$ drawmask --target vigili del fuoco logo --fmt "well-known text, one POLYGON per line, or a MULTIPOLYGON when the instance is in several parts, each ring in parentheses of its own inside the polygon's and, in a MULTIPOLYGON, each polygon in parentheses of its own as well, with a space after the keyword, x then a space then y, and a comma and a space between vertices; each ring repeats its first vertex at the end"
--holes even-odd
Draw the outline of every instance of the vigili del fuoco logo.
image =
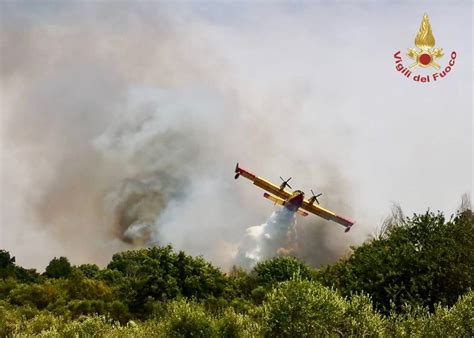
POLYGON ((408 78, 412 78, 415 82, 426 83, 439 81, 447 76, 453 69, 457 55, 455 51, 451 51, 449 63, 442 68, 438 63, 438 59, 443 58, 444 53, 442 48, 435 48, 435 40, 427 14, 424 14, 419 31, 415 38, 415 46, 418 48, 408 48, 407 56, 414 61, 414 62, 407 66, 403 65, 402 55, 400 51, 398 51, 394 54, 396 70, 400 72, 400 74, 408 78), (430 74, 426 74, 426 72, 417 74, 417 70, 420 70, 424 68, 435 71, 430 74))

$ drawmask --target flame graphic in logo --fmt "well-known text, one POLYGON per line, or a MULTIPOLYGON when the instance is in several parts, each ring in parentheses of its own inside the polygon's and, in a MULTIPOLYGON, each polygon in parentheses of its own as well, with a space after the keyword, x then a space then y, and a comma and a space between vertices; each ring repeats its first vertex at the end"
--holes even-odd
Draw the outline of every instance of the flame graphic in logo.
POLYGON ((417 61, 408 67, 411 69, 419 65, 420 66, 425 68, 431 66, 438 70, 441 67, 433 61, 435 60, 433 59, 442 57, 444 54, 442 48, 438 48, 432 49, 435 45, 435 39, 432 32, 431 26, 429 22, 428 16, 425 12, 419 31, 416 36, 415 41, 415 45, 420 50, 409 48, 407 55, 411 58, 417 61))
POLYGON ((421 24, 420 29, 416 36, 415 41, 415 45, 420 49, 426 51, 434 47, 435 43, 435 39, 432 33, 432 31, 427 14, 424 14, 424 16, 421 24))

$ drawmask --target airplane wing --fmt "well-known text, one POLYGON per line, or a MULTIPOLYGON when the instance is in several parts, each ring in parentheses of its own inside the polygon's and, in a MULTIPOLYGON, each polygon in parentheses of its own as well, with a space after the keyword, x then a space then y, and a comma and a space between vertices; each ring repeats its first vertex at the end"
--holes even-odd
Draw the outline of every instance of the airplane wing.
POLYGON ((273 204, 278 204, 283 206, 285 204, 285 200, 282 199, 271 195, 265 192, 263 196, 268 199, 275 203, 273 204))
POLYGON ((240 175, 252 181, 254 185, 255 185, 277 197, 284 200, 291 196, 290 192, 284 189, 282 189, 278 186, 264 179, 253 174, 242 168, 237 163, 235 170, 236 175, 235 176, 236 180, 240 175))
POLYGON ((331 211, 314 204, 309 203, 308 200, 304 200, 303 203, 300 208, 323 218, 327 220, 331 220, 346 227, 346 232, 349 231, 352 226, 355 222, 338 215, 331 211))

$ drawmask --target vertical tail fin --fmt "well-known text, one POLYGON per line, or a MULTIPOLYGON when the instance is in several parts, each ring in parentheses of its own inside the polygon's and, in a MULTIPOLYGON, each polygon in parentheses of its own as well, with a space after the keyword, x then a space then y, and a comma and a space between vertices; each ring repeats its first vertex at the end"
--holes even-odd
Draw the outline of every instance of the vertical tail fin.
POLYGON ((236 173, 234 177, 236 179, 238 179, 240 175, 240 170, 238 161, 235 168, 235 173, 236 173))

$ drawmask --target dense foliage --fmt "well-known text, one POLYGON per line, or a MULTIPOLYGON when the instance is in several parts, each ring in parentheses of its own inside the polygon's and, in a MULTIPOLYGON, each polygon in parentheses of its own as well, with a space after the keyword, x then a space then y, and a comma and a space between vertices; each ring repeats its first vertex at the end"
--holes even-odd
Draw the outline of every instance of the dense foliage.
POLYGON ((428 307, 432 311, 437 304, 451 306, 470 288, 474 288, 474 214, 468 210, 447 221, 441 213, 436 214, 428 212, 423 215, 417 215, 393 227, 385 234, 355 249, 353 254, 347 259, 321 270, 317 274, 317 279, 327 286, 334 286, 344 295, 363 292, 370 294, 376 307, 387 314, 394 306, 398 312, 406 305, 428 307))
POLYGON ((48 265, 46 268, 45 273, 46 276, 52 278, 67 278, 71 275, 72 271, 72 267, 69 261, 66 257, 62 257, 58 258, 55 257, 48 265))
POLYGON ((399 222, 382 235, 356 248, 350 257, 318 270, 313 270, 294 257, 279 257, 259 263, 250 273, 235 266, 227 275, 203 259, 173 251, 170 246, 128 251, 116 254, 105 269, 91 263, 73 267, 66 257, 54 258, 42 274, 18 266, 9 252, 0 249, 0 335, 88 336, 93 334, 101 336, 238 337, 261 336, 273 337, 326 336, 470 336, 474 330, 474 276, 474 215, 468 210, 448 220, 441 214, 427 213, 399 222))

